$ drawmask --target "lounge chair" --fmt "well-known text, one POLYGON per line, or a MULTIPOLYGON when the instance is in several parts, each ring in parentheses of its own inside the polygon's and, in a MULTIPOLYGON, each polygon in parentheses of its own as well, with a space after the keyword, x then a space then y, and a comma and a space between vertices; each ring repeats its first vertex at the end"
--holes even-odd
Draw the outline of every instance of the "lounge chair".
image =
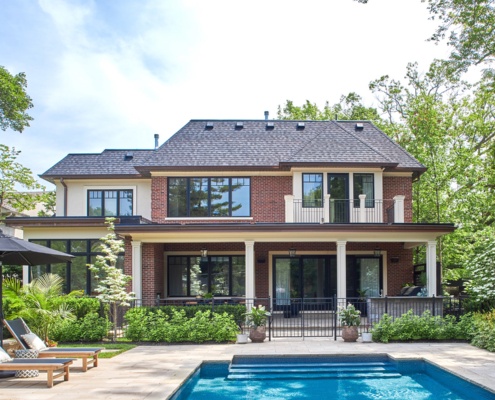
POLYGON ((69 366, 73 363, 73 359, 58 358, 44 359, 12 359, 4 349, 0 347, 0 371, 13 371, 28 370, 47 371, 47 387, 49 388, 53 387, 53 383, 54 379, 63 376, 65 381, 69 381, 69 366), (54 374, 57 370, 62 370, 62 372, 54 374))
POLYGON ((73 347, 69 348, 47 347, 45 343, 35 335, 31 331, 22 318, 11 320, 3 320, 4 324, 23 349, 29 349, 34 348, 39 351, 39 358, 60 357, 82 358, 82 370, 86 372, 89 364, 92 364, 94 368, 98 366, 98 357, 103 348, 83 348, 73 347), (35 336, 34 342, 35 346, 33 347, 33 341, 29 344, 25 337, 25 335, 35 336))

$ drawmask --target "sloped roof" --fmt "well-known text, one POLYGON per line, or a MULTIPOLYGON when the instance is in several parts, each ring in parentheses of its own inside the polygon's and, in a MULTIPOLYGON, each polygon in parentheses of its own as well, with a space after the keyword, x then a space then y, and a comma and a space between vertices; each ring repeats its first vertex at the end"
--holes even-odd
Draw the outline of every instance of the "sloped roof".
POLYGON ((192 120, 156 150, 106 150, 100 154, 70 154, 40 176, 46 179, 58 177, 107 176, 119 177, 144 176, 155 170, 232 169, 277 169, 303 165, 380 167, 386 169, 422 172, 427 169, 371 123, 365 121, 359 122, 360 128, 356 128, 357 121, 312 121, 268 120, 192 120), (134 153, 132 159, 125 159, 125 155, 130 152, 134 153))
POLYGON ((120 176, 125 177, 139 177, 142 175, 134 168, 143 162, 155 150, 105 150, 101 153, 97 154, 69 154, 64 158, 41 175, 44 179, 50 180, 61 177, 68 178, 78 178, 91 176, 94 177, 116 177, 120 176))

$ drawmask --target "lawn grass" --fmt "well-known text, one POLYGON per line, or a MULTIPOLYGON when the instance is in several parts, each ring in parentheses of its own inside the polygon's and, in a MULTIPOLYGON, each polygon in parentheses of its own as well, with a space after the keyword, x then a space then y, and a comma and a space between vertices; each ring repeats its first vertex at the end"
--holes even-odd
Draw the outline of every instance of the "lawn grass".
POLYGON ((61 348, 68 347, 100 347, 105 348, 106 351, 102 351, 99 356, 99 358, 111 358, 135 347, 135 344, 127 343, 117 343, 105 342, 103 343, 99 342, 94 343, 59 343, 57 347, 61 348))

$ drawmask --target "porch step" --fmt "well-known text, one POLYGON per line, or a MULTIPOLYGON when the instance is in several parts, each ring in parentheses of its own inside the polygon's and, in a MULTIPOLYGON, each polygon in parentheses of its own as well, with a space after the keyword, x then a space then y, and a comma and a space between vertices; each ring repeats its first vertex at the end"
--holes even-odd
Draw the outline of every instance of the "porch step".
POLYGON ((373 378, 394 378, 402 376, 390 363, 382 362, 342 363, 337 362, 333 363, 324 362, 322 363, 315 363, 310 363, 242 364, 231 364, 229 368, 229 373, 227 379, 232 380, 265 379, 277 379, 281 378, 288 379, 350 379, 373 378))

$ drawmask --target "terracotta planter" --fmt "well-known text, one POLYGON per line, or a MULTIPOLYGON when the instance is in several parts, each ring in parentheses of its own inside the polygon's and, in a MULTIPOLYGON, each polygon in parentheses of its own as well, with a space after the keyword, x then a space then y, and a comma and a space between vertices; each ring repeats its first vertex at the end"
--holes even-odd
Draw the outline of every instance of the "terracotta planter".
POLYGON ((342 337, 345 343, 346 342, 356 342, 359 336, 358 330, 358 326, 343 326, 342 329, 342 337))
POLYGON ((266 338, 266 327, 264 326, 259 326, 251 329, 249 336, 252 342, 257 343, 262 343, 266 338))

